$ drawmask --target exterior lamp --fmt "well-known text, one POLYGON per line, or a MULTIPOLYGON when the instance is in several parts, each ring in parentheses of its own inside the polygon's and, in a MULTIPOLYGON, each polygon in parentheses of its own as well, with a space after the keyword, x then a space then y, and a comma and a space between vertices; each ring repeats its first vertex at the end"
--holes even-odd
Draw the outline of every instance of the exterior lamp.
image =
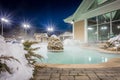
POLYGON ((101 27, 102 30, 106 30, 108 28, 106 27, 101 27))
POLYGON ((54 31, 53 27, 48 27, 48 29, 46 29, 50 32, 53 32, 54 31))
POLYGON ((23 24, 23 27, 26 29, 30 28, 30 25, 28 24, 23 24))
POLYGON ((22 23, 24 24, 22 25, 25 31, 25 35, 27 35, 27 29, 31 28, 30 27, 30 25, 26 23, 22 23))
POLYGON ((117 28, 120 29, 120 25, 118 25, 117 28))
POLYGON ((0 17, 2 27, 1 32, 2 37, 3 35, 3 26, 4 28, 3 24, 5 23, 9 23, 10 22, 7 18, 3 17, 1 19, 0 17))
POLYGON ((88 30, 93 30, 93 28, 89 27, 88 30))

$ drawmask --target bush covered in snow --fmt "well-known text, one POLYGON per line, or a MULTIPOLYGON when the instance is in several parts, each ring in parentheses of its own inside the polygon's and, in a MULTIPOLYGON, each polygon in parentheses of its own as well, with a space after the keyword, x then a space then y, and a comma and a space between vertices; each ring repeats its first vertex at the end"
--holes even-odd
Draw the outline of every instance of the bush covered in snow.
POLYGON ((24 50, 28 51, 27 52, 25 55, 26 59, 28 60, 28 64, 33 65, 36 63, 36 58, 40 59, 44 57, 38 54, 35 54, 34 50, 35 52, 38 48, 39 50, 39 47, 34 48, 31 46, 38 43, 39 42, 30 41, 26 41, 22 44, 24 45, 24 50))
POLYGON ((108 40, 101 48, 113 51, 117 50, 116 49, 120 51, 120 35, 118 35, 108 40))
POLYGON ((0 65, 1 70, 0 75, 0 80, 28 80, 32 77, 34 68, 30 66, 27 64, 28 62, 25 57, 25 52, 22 45, 18 44, 8 44, 5 42, 3 37, 1 35, 0 38, 0 64, 5 65, 3 66, 0 65))
POLYGON ((57 36, 53 35, 49 38, 49 40, 47 48, 49 50, 63 50, 63 48, 64 50, 63 45, 61 41, 57 36))

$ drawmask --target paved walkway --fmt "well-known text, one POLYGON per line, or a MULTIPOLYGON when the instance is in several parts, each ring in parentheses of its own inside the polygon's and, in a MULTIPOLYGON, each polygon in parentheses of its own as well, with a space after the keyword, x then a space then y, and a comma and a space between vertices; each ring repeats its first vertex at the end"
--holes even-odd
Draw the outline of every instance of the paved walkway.
POLYGON ((120 68, 88 68, 90 69, 86 68, 52 68, 44 67, 46 68, 41 68, 37 70, 37 74, 35 75, 36 79, 34 80, 120 80, 120 68))

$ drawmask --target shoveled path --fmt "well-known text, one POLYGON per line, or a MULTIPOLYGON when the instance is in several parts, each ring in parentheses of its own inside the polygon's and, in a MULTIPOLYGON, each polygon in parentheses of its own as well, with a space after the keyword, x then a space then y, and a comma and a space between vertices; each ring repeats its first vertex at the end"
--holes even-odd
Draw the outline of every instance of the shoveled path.
POLYGON ((35 79, 33 80, 120 80, 120 67, 112 68, 58 68, 50 67, 47 67, 43 68, 38 68, 37 70, 37 74, 36 72, 35 79))

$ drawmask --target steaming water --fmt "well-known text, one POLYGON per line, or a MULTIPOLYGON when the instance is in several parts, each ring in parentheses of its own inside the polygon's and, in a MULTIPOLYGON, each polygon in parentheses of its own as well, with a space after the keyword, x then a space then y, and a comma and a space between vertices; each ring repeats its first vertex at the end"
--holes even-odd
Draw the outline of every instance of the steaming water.
POLYGON ((96 64, 104 62, 106 62, 110 59, 115 58, 120 58, 120 55, 118 54, 109 54, 103 53, 93 50, 80 48, 80 46, 76 45, 65 45, 64 47, 64 51, 62 52, 47 52, 47 49, 44 50, 44 48, 42 48, 44 52, 43 54, 47 56, 46 57, 43 61, 43 63, 58 64, 96 64))

